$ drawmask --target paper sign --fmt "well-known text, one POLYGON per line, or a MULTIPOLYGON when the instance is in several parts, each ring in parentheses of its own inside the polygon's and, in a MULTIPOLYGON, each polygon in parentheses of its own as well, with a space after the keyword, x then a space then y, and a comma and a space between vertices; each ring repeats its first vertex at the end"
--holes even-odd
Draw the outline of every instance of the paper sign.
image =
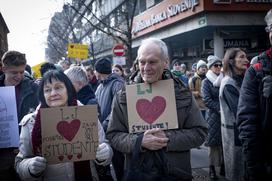
POLYGON ((46 62, 41 62, 43 63, 40 63, 36 65, 31 67, 32 70, 34 74, 35 79, 36 78, 40 78, 41 76, 40 70, 41 66, 42 65, 46 62))
POLYGON ((126 64, 126 58, 124 57, 113 57, 113 64, 124 65, 126 64))
POLYGON ((88 57, 88 45, 80 44, 68 44, 68 57, 73 58, 87 59, 88 57))
POLYGON ((1 91, 0 98, 0 148, 17 147, 19 146, 19 131, 18 124, 17 109, 16 104, 15 87, 13 86, 8 86, 4 87, 0 87, 0 93, 1 91))
POLYGON ((176 109, 176 105, 173 80, 169 79, 170 80, 164 80, 156 82, 152 84, 147 84, 143 83, 139 84, 129 85, 126 86, 126 92, 128 114, 129 130, 130 133, 134 133, 143 132, 149 129, 154 128, 161 128, 162 130, 173 129, 178 128, 177 114, 176 109))
POLYGON ((47 160, 48 164, 54 164, 64 162, 74 161, 91 160, 95 159, 96 152, 98 144, 99 144, 98 140, 97 109, 97 105, 88 105, 84 106, 77 106, 65 107, 49 108, 41 109, 42 142, 42 154, 47 160))

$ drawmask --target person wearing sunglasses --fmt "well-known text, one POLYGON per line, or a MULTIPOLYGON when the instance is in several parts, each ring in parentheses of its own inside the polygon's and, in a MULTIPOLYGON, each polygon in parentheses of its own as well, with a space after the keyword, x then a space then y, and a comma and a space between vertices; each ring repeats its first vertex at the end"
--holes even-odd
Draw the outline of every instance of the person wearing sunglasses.
POLYGON ((210 55, 207 59, 208 61, 207 65, 209 70, 206 75, 207 78, 202 81, 202 85, 201 90, 202 94, 202 98, 206 107, 207 107, 206 120, 208 124, 208 134, 205 145, 209 147, 209 175, 211 180, 216 180, 217 178, 215 167, 221 166, 220 174, 224 176, 224 169, 222 149, 221 128, 220 108, 219 99, 219 86, 218 84, 223 76, 221 72, 222 63, 221 59, 214 55, 210 55))
POLYGON ((247 69, 241 88, 237 112, 237 123, 239 130, 239 137, 242 143, 243 154, 245 161, 246 174, 245 175, 246 179, 251 181, 264 180, 272 180, 272 160, 271 147, 272 139, 271 141, 272 133, 272 58, 272 8, 266 13, 265 19, 267 26, 265 29, 267 31, 270 43, 269 49, 259 55, 256 63, 247 69))

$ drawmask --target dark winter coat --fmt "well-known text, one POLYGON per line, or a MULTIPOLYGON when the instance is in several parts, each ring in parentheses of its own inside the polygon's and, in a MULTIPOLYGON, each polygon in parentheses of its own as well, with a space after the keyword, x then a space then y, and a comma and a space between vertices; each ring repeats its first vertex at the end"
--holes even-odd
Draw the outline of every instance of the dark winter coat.
POLYGON ((87 84, 87 85, 81 88, 77 93, 77 98, 81 103, 85 105, 94 104, 96 103, 95 95, 93 90, 91 86, 92 85, 87 84))
MULTIPOLYGON (((207 126, 198 108, 194 98, 189 90, 179 79, 175 78, 174 82, 176 101, 176 105, 178 120, 178 129, 166 130, 165 133, 169 139, 166 149, 164 149, 168 161, 171 166, 181 169, 188 174, 180 174, 179 177, 186 179, 191 179, 190 149, 198 146, 202 144, 206 138, 207 132, 207 126)), ((108 129, 106 134, 113 147, 119 151, 125 154, 125 168, 128 168, 131 160, 131 157, 137 136, 137 134, 129 134, 127 105, 126 92, 125 87, 120 91, 119 91, 114 99, 113 104, 113 108, 108 129)), ((168 75, 166 72, 163 75, 163 79, 169 79, 170 71, 168 75)), ((139 78, 139 79, 134 78, 131 80, 138 80, 140 81, 135 83, 141 83, 143 79, 139 78)), ((174 170, 169 170, 170 173, 174 170)))
MULTIPOLYGON (((270 168, 270 181, 272 176, 271 170, 272 164, 271 144, 272 142, 272 98, 271 87, 270 88, 270 97, 265 98, 263 94, 263 85, 262 81, 265 76, 265 68, 270 65, 269 71, 272 72, 272 55, 270 58, 265 60, 259 60, 259 62, 248 69, 245 75, 241 89, 238 107, 237 116, 237 121, 239 128, 239 136, 242 142, 243 148, 243 152, 245 156, 246 163, 247 169, 247 173, 251 180, 255 181, 260 180, 269 180, 268 175, 267 168, 270 168)), ((270 82, 270 86, 272 87, 272 82, 270 82)))
MULTIPOLYGON (((38 94, 38 85, 32 80, 26 77, 24 77, 24 78, 20 84, 15 87, 18 88, 19 88, 19 103, 17 106, 18 124, 22 119, 23 117, 32 111, 36 111, 35 110, 39 103, 38 94)), ((0 87, 2 87, 6 85, 4 85, 5 75, 3 74, 0 78, 0 87)))
POLYGON ((214 87, 211 81, 207 78, 202 81, 202 85, 201 90, 203 96, 203 100, 205 104, 208 109, 206 115, 206 120, 208 124, 208 136, 206 141, 206 145, 209 146, 222 146, 221 129, 220 109, 219 96, 219 87, 214 87))
MULTIPOLYGON (((24 77, 24 78, 20 84, 16 86, 19 91, 19 98, 20 102, 17 106, 18 128, 19 127, 19 123, 23 117, 29 113, 30 112, 35 110, 39 103, 38 94, 38 85, 31 80, 26 77, 24 77)), ((13 171, 15 157, 17 153, 16 149, 12 148, 0 148, 0 173, 1 175, 3 170, 4 174, 8 175, 9 174, 13 175, 15 178, 16 174, 17 173, 9 173, 12 169, 13 171)), ((5 85, 4 84, 5 76, 4 74, 0 76, 0 87, 4 87, 5 85)))

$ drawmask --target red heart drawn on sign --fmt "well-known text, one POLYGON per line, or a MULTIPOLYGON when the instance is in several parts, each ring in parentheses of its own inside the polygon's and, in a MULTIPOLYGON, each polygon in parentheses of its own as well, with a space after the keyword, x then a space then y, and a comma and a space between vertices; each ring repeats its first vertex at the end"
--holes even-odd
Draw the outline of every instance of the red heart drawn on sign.
POLYGON ((166 107, 166 101, 163 97, 159 96, 155 96, 152 100, 151 103, 149 100, 145 99, 141 99, 137 100, 136 105, 136 109, 140 117, 146 122, 150 124, 151 124, 157 120, 157 118, 159 118, 164 111, 166 107))
POLYGON ((80 127, 80 120, 76 119, 72 120, 69 124, 67 121, 60 121, 57 125, 57 130, 60 134, 61 135, 66 139, 69 141, 70 141, 74 138, 78 131, 80 127))
POLYGON ((78 155, 77 153, 77 157, 79 160, 82 156, 82 154, 80 152, 78 155))
POLYGON ((67 155, 67 157, 70 161, 73 157, 73 155, 67 155))
POLYGON ((58 159, 61 161, 65 158, 63 157, 65 156, 61 155, 57 157, 59 158, 58 159))

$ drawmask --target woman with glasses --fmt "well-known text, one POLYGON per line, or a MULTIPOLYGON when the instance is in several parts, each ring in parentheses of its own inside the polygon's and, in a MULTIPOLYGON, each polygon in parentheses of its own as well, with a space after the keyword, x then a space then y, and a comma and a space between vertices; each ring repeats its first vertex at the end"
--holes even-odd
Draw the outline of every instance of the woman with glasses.
POLYGON ((220 81, 223 76, 221 72, 222 62, 217 56, 211 55, 207 58, 208 62, 207 66, 209 70, 206 75, 207 78, 203 80, 201 90, 203 96, 203 100, 205 104, 208 109, 206 115, 206 120, 208 124, 208 134, 207 139, 205 145, 209 147, 209 175, 211 180, 217 180, 217 177, 215 167, 221 166, 220 174, 224 176, 224 169, 222 149, 221 126, 220 112, 219 97, 219 91, 220 81))
POLYGON ((238 130, 236 122, 236 118, 238 102, 240 93, 240 90, 244 76, 244 74, 247 69, 249 62, 247 58, 246 54, 242 49, 238 48, 231 48, 227 50, 223 59, 224 66, 223 67, 224 77, 221 82, 219 98, 220 99, 221 121, 222 122, 221 126, 223 147, 223 151, 225 167, 226 177, 228 180, 237 181, 244 181, 244 163, 242 157, 242 150, 241 143, 238 137, 238 130))
MULTIPOLYGON (((22 180, 63 180, 67 181, 80 180, 90 180, 95 179, 95 170, 91 167, 91 163, 89 160, 76 162, 67 162, 56 164, 47 164, 46 159, 42 155, 41 119, 40 108, 52 108, 68 106, 76 106, 81 104, 77 101, 76 92, 72 83, 69 79, 63 72, 56 70, 51 70, 46 72, 41 81, 39 92, 40 104, 35 112, 27 115, 23 118, 20 124, 22 128, 20 136, 20 141, 19 152, 15 159, 15 167, 17 172, 22 180)), ((96 153, 96 158, 95 162, 100 165, 108 165, 111 161, 113 153, 111 148, 105 139, 105 134, 99 120, 98 122, 98 134, 99 144, 96 153)))

